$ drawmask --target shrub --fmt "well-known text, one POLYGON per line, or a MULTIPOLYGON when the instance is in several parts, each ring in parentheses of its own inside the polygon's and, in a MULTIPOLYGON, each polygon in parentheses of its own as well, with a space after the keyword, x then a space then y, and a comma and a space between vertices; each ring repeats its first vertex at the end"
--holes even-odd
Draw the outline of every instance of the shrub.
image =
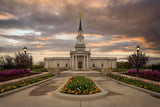
MULTIPOLYGON (((24 70, 20 69, 11 69, 13 70, 4 71, 0 71, 0 76, 3 77, 14 75, 24 74, 25 72, 24 70)), ((30 69, 26 69, 26 74, 27 73, 31 73, 30 69)))

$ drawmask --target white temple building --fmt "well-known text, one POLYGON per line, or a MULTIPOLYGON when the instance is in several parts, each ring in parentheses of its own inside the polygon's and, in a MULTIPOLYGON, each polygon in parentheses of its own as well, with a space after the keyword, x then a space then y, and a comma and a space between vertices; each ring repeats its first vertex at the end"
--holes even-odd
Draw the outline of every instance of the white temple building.
POLYGON ((80 19, 78 32, 78 36, 76 38, 75 50, 73 51, 70 50, 70 57, 45 57, 44 60, 45 64, 45 68, 59 68, 64 67, 68 68, 72 70, 88 70, 95 67, 106 68, 117 68, 117 58, 115 57, 91 57, 91 52, 86 50, 86 46, 85 45, 83 33, 81 21, 81 16, 80 14, 80 19))

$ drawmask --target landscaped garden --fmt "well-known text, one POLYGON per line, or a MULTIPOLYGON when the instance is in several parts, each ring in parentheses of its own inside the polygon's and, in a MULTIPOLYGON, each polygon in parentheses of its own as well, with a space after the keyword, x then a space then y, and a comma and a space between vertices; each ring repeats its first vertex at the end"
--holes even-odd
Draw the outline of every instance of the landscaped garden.
POLYGON ((23 70, 25 69, 13 69, 5 71, 0 71, 0 82, 6 81, 14 79, 23 77, 28 76, 35 75, 36 74, 40 74, 38 73, 32 73, 30 69, 26 69, 26 71, 23 70))
POLYGON ((108 74, 110 75, 106 75, 108 76, 119 81, 133 85, 139 87, 153 91, 159 92, 160 94, 160 84, 159 83, 155 84, 150 82, 144 81, 146 80, 141 80, 129 78, 122 76, 114 74, 108 74))
POLYGON ((96 85, 94 82, 94 81, 89 78, 87 78, 83 76, 75 76, 73 77, 68 79, 67 83, 65 83, 61 90, 60 91, 60 92, 68 94, 81 95, 95 94, 99 92, 101 92, 101 91, 96 85))
POLYGON ((19 88, 27 85, 32 84, 36 82, 38 82, 49 78, 55 75, 47 74, 45 74, 40 76, 34 77, 28 77, 28 78, 24 80, 16 81, 5 84, 6 83, 0 84, 0 93, 1 93, 11 90, 19 88))
MULTIPOLYGON (((144 71, 146 70, 141 71, 140 69, 138 77, 147 79, 152 80, 159 82, 160 82, 160 72, 157 70, 152 71, 150 70, 144 71)), ((127 70, 129 71, 122 74, 124 74, 132 76, 136 76, 137 74, 137 70, 135 69, 129 69, 131 70, 127 70)))

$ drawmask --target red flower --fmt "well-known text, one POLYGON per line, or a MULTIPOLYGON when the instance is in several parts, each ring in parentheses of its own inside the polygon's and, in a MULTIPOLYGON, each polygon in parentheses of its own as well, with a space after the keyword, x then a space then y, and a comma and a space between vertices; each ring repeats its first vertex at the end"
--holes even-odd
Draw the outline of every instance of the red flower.
POLYGON ((93 85, 92 88, 94 87, 93 85))
POLYGON ((159 83, 157 84, 159 87, 160 89, 160 84, 159 83))

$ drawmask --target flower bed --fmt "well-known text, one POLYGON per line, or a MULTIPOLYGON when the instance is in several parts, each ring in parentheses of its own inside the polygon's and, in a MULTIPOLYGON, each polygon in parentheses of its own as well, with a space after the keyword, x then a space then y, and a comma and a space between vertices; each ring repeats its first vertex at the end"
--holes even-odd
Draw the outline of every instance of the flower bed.
MULTIPOLYGON (((22 69, 11 69, 13 70, 4 71, 0 71, 0 76, 4 77, 14 75, 25 74, 25 71, 22 69)), ((31 73, 30 69, 26 69, 26 73, 31 73)))
POLYGON ((23 75, 25 74, 25 71, 22 69, 11 69, 13 70, 4 71, 0 71, 0 82, 6 81, 14 79, 19 78, 26 76, 31 76, 31 75, 40 74, 38 73, 31 73, 31 70, 30 69, 26 69, 26 74, 27 75, 23 75))
MULTIPOLYGON (((151 71, 150 70, 146 71, 139 71, 139 77, 147 79, 156 81, 160 82, 160 72, 156 70, 155 71, 151 71)), ((135 69, 132 69, 128 70, 128 73, 124 73, 131 76, 136 76, 137 70, 135 69)))
POLYGON ((52 77, 54 75, 49 74, 45 74, 37 77, 34 77, 30 78, 30 77, 24 80, 12 82, 8 84, 0 84, 0 93, 1 93, 11 90, 21 87, 31 84, 37 82, 41 81, 48 78, 52 77))
POLYGON ((147 89, 153 91, 159 92, 160 94, 160 84, 158 83, 159 84, 155 84, 148 82, 147 82, 144 80, 133 79, 129 78, 114 74, 108 74, 110 75, 106 75, 108 76, 115 79, 129 84, 139 87, 147 89))
POLYGON ((96 93, 101 92, 99 88, 98 88, 94 82, 94 81, 89 78, 87 78, 83 76, 78 76, 74 77, 76 76, 73 77, 68 79, 67 83, 65 83, 61 90, 60 91, 60 92, 68 94, 81 95, 95 94, 96 93))

